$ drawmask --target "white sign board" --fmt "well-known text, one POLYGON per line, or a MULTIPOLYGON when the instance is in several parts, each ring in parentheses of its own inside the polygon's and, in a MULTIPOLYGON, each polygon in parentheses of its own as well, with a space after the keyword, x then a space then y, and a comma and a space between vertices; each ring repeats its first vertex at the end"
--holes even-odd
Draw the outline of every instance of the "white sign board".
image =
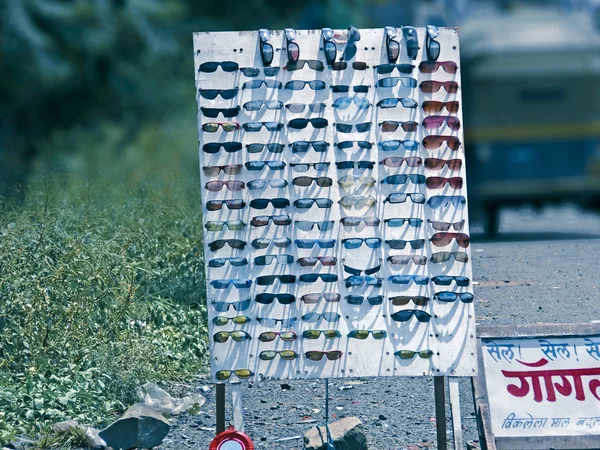
MULTIPOLYGON (((464 156, 458 34, 456 28, 439 29, 440 64, 425 63, 425 29, 417 28, 420 49, 415 59, 410 59, 399 27, 400 57, 388 73, 376 67, 388 63, 385 29, 360 30, 361 37, 345 69, 336 70, 325 61, 322 31, 298 31, 296 39, 304 65, 289 71, 284 32, 274 30, 269 42, 275 48, 275 58, 266 72, 259 52, 259 32, 194 33, 194 44, 205 255, 212 373, 216 380, 233 379, 234 375, 268 378, 321 378, 405 375, 474 376, 477 371, 464 156), (346 222, 357 220, 358 227, 346 222)), ((339 63, 346 49, 346 30, 334 31, 339 63)))
POLYGON ((600 336, 585 337, 513 338, 482 339, 482 353, 493 433, 496 438, 511 437, 600 435, 600 336))

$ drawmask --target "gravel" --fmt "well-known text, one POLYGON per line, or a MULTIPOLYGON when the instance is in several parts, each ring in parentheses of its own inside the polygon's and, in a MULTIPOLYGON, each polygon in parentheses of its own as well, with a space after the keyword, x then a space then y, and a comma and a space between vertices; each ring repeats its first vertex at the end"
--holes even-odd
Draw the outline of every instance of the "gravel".
MULTIPOLYGON (((472 227, 472 257, 476 300, 475 309, 479 324, 509 325, 514 324, 583 322, 600 320, 599 290, 597 272, 600 249, 600 216, 584 212, 572 207, 549 208, 540 213, 526 209, 504 212, 501 219, 501 234, 494 240, 485 239, 480 228, 472 227)), ((432 378, 427 377, 330 380, 330 420, 355 415, 363 421, 370 448, 380 450, 435 448, 436 428, 432 378)), ((245 431, 253 440, 257 449, 285 450, 302 448, 302 436, 310 427, 323 423, 324 402, 324 381, 320 380, 288 381, 289 389, 281 382, 273 381, 243 385, 245 431)), ((215 433, 215 390, 208 378, 201 377, 192 385, 184 386, 181 390, 200 392, 208 399, 198 416, 181 415, 174 423, 172 430, 161 448, 165 450, 180 450, 192 448, 207 448, 215 433)), ((478 439, 469 379, 461 379, 460 387, 463 433, 464 441, 478 439)), ((227 421, 232 423, 230 389, 227 389, 227 421)), ((450 442, 452 438, 449 417, 446 425, 450 442)))

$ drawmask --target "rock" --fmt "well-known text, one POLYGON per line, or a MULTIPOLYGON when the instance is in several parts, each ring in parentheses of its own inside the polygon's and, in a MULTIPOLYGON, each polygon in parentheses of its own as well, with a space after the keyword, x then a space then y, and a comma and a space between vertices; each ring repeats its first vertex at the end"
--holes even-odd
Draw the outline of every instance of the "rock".
POLYGON ((160 444, 170 431, 170 424, 162 415, 153 409, 142 403, 137 403, 127 409, 123 416, 103 430, 99 432, 100 438, 104 440, 107 446, 111 447, 115 450, 127 450, 136 448, 149 449, 160 444))
POLYGON ((99 435, 99 430, 95 428, 91 427, 86 427, 85 433, 89 443, 89 446, 95 449, 103 449, 106 447, 106 443, 104 441, 99 435))
POLYGON ((60 433, 70 433, 74 430, 78 430, 82 432, 87 438, 89 447, 96 449, 102 449, 106 447, 106 443, 100 438, 99 434, 99 430, 92 427, 81 425, 77 421, 73 420, 66 420, 68 421, 59 422, 53 425, 53 431, 60 433))
POLYGON ((206 401, 204 397, 199 394, 195 394, 182 398, 174 398, 165 391, 154 384, 150 383, 146 383, 136 389, 141 402, 162 414, 177 415, 188 410, 196 405, 195 410, 198 410, 206 401))
POLYGON ((280 384, 281 389, 284 390, 291 390, 291 386, 290 385, 286 383, 281 383, 283 384, 280 384))
POLYGON ((55 423, 52 427, 53 431, 60 433, 69 433, 72 429, 78 430, 85 431, 85 427, 74 420, 67 420, 61 422, 55 423))
MULTIPOLYGON (((362 422, 356 417, 348 417, 336 421, 329 424, 329 428, 333 441, 336 450, 368 450, 366 438, 362 422)), ((327 450, 327 440, 325 427, 313 427, 304 436, 304 450, 327 450)))

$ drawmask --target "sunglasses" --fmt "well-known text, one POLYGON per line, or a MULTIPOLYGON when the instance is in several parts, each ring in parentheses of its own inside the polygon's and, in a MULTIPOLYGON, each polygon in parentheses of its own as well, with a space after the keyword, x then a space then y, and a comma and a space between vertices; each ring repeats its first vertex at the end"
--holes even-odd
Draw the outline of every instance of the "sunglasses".
POLYGON ((245 187, 245 183, 240 181, 230 180, 226 181, 214 180, 206 183, 205 188, 209 191, 213 192, 217 192, 222 190, 223 186, 226 186, 229 191, 242 191, 245 187))
POLYGON ((413 315, 418 321, 423 322, 429 322, 432 316, 426 312, 422 310, 408 310, 401 310, 394 313, 389 316, 393 319, 392 320, 400 322, 406 322, 410 320, 413 315))
POLYGON ((387 332, 384 330, 352 330, 348 335, 349 338, 351 338, 363 340, 367 339, 370 334, 374 339, 379 340, 387 338, 387 332))
POLYGON ((417 80, 413 78, 407 77, 389 77, 383 78, 378 80, 376 84, 377 87, 387 88, 391 88, 396 86, 400 82, 404 87, 411 88, 415 88, 417 85, 417 80))
POLYGON ((279 122, 247 122, 242 125, 243 129, 248 132, 257 132, 261 130, 263 126, 269 131, 278 131, 284 128, 284 124, 279 122))
POLYGON ((312 147, 315 152, 326 152, 330 144, 322 140, 315 141, 297 141, 289 145, 292 149, 292 153, 304 153, 308 151, 312 147))
POLYGON ((304 257, 298 258, 297 262, 300 266, 305 267, 311 267, 315 266, 320 261, 322 266, 335 266, 337 263, 337 258, 332 256, 318 256, 316 257, 304 257))
POLYGON ((373 144, 367 141, 364 141, 358 140, 356 141, 342 141, 335 144, 336 147, 340 149, 348 149, 354 147, 355 145, 360 148, 367 149, 371 149, 373 145, 373 144))
POLYGON ((294 201, 294 206, 299 209, 307 209, 311 208, 315 203, 318 208, 329 208, 333 205, 333 201, 328 198, 302 198, 294 201))
POLYGON ((242 168, 242 164, 231 164, 233 165, 209 166, 204 166, 203 171, 206 175, 213 176, 218 175, 222 171, 228 175, 236 175, 240 173, 242 168))
POLYGON ((392 255, 388 256, 387 260, 390 264, 395 265, 406 265, 412 262, 417 265, 425 265, 427 262, 427 257, 419 255, 392 255))
POLYGON ((422 141, 424 147, 431 150, 441 148, 442 143, 446 142, 448 147, 452 150, 458 150, 461 144, 459 139, 455 136, 429 135, 425 137, 422 141))
POLYGON ((441 67, 446 72, 451 74, 455 74, 457 70, 458 66, 456 62, 452 61, 424 61, 419 64, 419 70, 423 73, 432 73, 437 71, 441 67))
POLYGON ((363 122, 365 123, 360 123, 353 126, 352 124, 335 124, 336 131, 340 132, 341 133, 351 133, 354 127, 357 133, 358 132, 365 132, 371 129, 371 122, 363 122))
POLYGON ((243 229, 246 227, 246 223, 240 220, 233 221, 207 221, 205 224, 205 229, 208 231, 222 231, 225 226, 231 231, 238 231, 243 229))
POLYGON ((216 258, 209 261, 208 266, 212 268, 219 268, 224 266, 228 261, 231 266, 235 267, 239 267, 247 265, 249 263, 245 257, 229 257, 227 258, 216 258))
POLYGON ((327 106, 323 103, 317 103, 307 104, 295 103, 291 103, 284 106, 292 113, 302 113, 308 107, 309 111, 317 113, 323 111, 327 106))
POLYGON ((276 238, 272 239, 264 238, 258 238, 254 239, 251 243, 252 247, 256 249, 264 249, 268 248, 272 243, 274 247, 281 248, 286 248, 291 245, 291 239, 286 237, 287 238, 276 238))
POLYGON ((220 239, 212 242, 208 245, 211 251, 215 251, 223 248, 227 243, 231 248, 243 250, 247 243, 244 241, 237 239, 220 239))
POLYGON ((406 50, 408 57, 414 60, 417 56, 419 48, 418 41, 418 36, 415 27, 405 26, 401 28, 406 42, 406 50))
POLYGON ((243 108, 247 111, 257 111, 261 110, 264 105, 268 110, 278 110, 283 108, 283 104, 281 101, 273 100, 254 100, 244 103, 243 108))
POLYGON ((285 89, 292 90, 303 90, 307 85, 313 90, 322 90, 326 88, 326 83, 321 80, 313 80, 309 81, 299 80, 288 81, 285 85, 285 89))
POLYGON ((457 113, 459 108, 459 101, 450 101, 446 102, 436 101, 425 101, 421 104, 423 109, 426 113, 436 113, 440 112, 445 108, 450 113, 457 113))
POLYGON ((375 163, 371 161, 343 161, 339 162, 335 162, 336 166, 338 170, 354 169, 352 168, 361 169, 373 169, 375 163))
POLYGON ((385 241, 391 249, 400 250, 405 248, 407 244, 411 244, 410 245, 412 249, 419 249, 423 248, 425 243, 425 239, 406 240, 398 239, 391 239, 385 241))
POLYGON ((263 189, 267 187, 267 185, 273 188, 285 188, 289 183, 283 179, 275 179, 258 179, 250 181, 246 184, 248 189, 253 190, 263 189))
POLYGON ((303 274, 299 276, 299 281, 304 282, 313 283, 319 280, 325 283, 330 283, 335 282, 339 279, 337 274, 323 273, 325 274, 313 273, 308 274, 303 274))
POLYGON ((313 294, 306 294, 301 297, 302 301, 307 304, 314 304, 318 303, 322 299, 328 302, 339 302, 341 298, 340 294, 334 293, 315 293, 313 294))
POLYGON ((263 85, 267 88, 276 89, 282 89, 282 82, 274 80, 251 80, 243 83, 242 89, 260 89, 263 85))
POLYGON ((385 140, 378 143, 379 146, 382 151, 394 151, 398 149, 402 146, 409 151, 413 151, 417 150, 419 146, 419 142, 415 140, 385 140))
POLYGON ((253 154, 255 153, 259 153, 265 149, 272 153, 281 153, 284 149, 284 145, 279 143, 269 143, 265 144, 259 143, 255 143, 251 144, 246 144, 246 148, 248 152, 253 154))
POLYGON ((215 375, 216 379, 221 381, 229 379, 233 375, 240 379, 248 379, 254 375, 252 371, 248 369, 238 369, 236 370, 223 370, 217 371, 215 375))
MULTIPOLYGON (((364 302, 365 298, 364 296, 354 295, 348 295, 344 297, 349 304, 354 305, 360 305, 364 302)), ((366 299, 369 304, 373 306, 383 304, 383 296, 381 295, 374 296, 368 297, 366 299)))
POLYGON ((397 35, 397 30, 393 27, 387 26, 385 27, 386 33, 386 51, 388 59, 390 63, 395 63, 399 56, 400 52, 400 43, 394 39, 397 35))
POLYGON ((470 236, 464 233, 438 232, 432 236, 430 240, 433 245, 440 247, 445 246, 450 244, 453 239, 455 239, 460 248, 468 248, 470 243, 470 236))
POLYGON ((443 302, 454 302, 458 299, 464 303, 472 303, 474 298, 473 294, 469 293, 458 293, 446 291, 442 291, 434 294, 433 299, 443 302))
POLYGON ((276 300, 281 304, 291 304, 295 302, 296 298, 293 294, 279 294, 265 293, 261 293, 256 295, 255 300, 257 303, 264 304, 272 304, 276 300))
POLYGON ((281 350, 279 351, 271 350, 260 351, 259 358, 262 360, 266 361, 275 359, 278 354, 282 360, 293 360, 299 358, 299 354, 292 350, 281 350))
POLYGON ((292 183, 297 186, 306 187, 310 186, 314 182, 321 187, 328 187, 332 186, 333 182, 332 178, 326 177, 316 177, 300 176, 302 177, 297 177, 293 179, 292 183))
POLYGON ((339 97, 333 102, 332 107, 338 109, 347 109, 353 102, 357 107, 359 109, 367 109, 372 105, 366 97, 353 96, 351 97, 339 97))
POLYGON ((353 92, 358 93, 367 93, 370 87, 369 85, 358 85, 354 86, 344 85, 332 85, 331 88, 333 93, 346 93, 350 91, 352 89, 353 92))
POLYGON ((217 279, 210 282, 211 286, 216 289, 228 289, 232 285, 238 289, 249 289, 252 285, 252 280, 242 279, 217 279))
POLYGON ((232 132, 240 129, 240 124, 236 122, 207 122, 202 125, 201 129, 205 132, 213 133, 217 131, 220 126, 224 132, 232 132))
POLYGON ((320 129, 325 128, 328 124, 328 120, 323 118, 314 118, 310 119, 302 118, 297 118, 289 121, 288 123, 288 127, 294 129, 305 129, 309 123, 316 129, 320 129))
POLYGON ((423 219, 415 218, 389 218, 384 220, 388 227, 392 228, 397 227, 402 227, 406 222, 410 226, 415 227, 419 227, 423 224, 423 219))
POLYGON ((382 239, 373 237, 374 238, 348 238, 342 239, 342 243, 345 249, 358 249, 364 243, 368 247, 373 249, 382 247, 381 246, 382 239))
POLYGON ((427 129, 436 129, 441 127, 445 122, 449 128, 456 131, 460 129, 460 121, 457 117, 453 116, 447 116, 433 115, 427 117, 423 120, 422 125, 427 129))
POLYGON ((235 324, 244 324, 250 322, 251 320, 249 317, 242 315, 238 316, 230 317, 220 316, 214 317, 212 321, 214 325, 218 326, 222 326, 227 325, 230 321, 235 324))
POLYGON ((420 275, 389 275, 389 281, 394 284, 408 284, 412 281, 417 285, 427 285, 429 282, 429 277, 420 275))
POLYGON ((438 189, 442 188, 447 184, 454 189, 462 189, 463 185, 463 178, 459 177, 453 177, 449 178, 443 177, 428 177, 426 181, 426 186, 431 189, 438 189))
POLYGON ((239 151, 242 149, 242 144, 239 142, 228 142, 224 143, 215 142, 211 143, 203 144, 203 152, 211 154, 215 154, 219 152, 221 147, 227 152, 231 153, 239 151))
POLYGON ((381 270, 381 264, 375 267, 363 270, 354 268, 343 264, 344 271, 353 275, 362 275, 363 273, 366 275, 370 275, 377 272, 381 270))
POLYGON ((398 185, 406 184, 408 180, 409 181, 414 184, 425 184, 426 179, 425 175, 417 174, 397 174, 393 175, 387 176, 381 180, 381 184, 398 185))
POLYGON ((343 353, 338 350, 332 350, 330 351, 308 351, 304 353, 305 357, 310 360, 315 361, 321 361, 324 356, 330 361, 337 360, 341 358, 343 353))
POLYGON ((335 239, 297 239, 294 241, 297 247, 297 248, 304 249, 312 249, 316 243, 321 249, 333 248, 335 245, 335 239))
POLYGON ((297 334, 292 331, 281 331, 283 332, 267 331, 269 332, 264 332, 259 335, 258 339, 262 342, 272 342, 278 337, 283 341, 293 341, 297 339, 297 334))
POLYGON ((443 87, 447 93, 458 93, 458 83, 455 81, 440 81, 429 80, 421 82, 420 87, 422 92, 427 93, 434 93, 439 91, 443 87))
POLYGON ((406 121, 402 122, 400 121, 391 121, 390 120, 379 123, 382 132, 392 132, 396 131, 398 127, 401 127, 403 131, 408 132, 412 132, 418 130, 418 123, 414 121, 406 121))
POLYGON ((281 265, 287 265, 293 263, 294 259, 293 255, 280 255, 271 254, 267 255, 261 255, 254 258, 254 265, 264 266, 271 265, 274 260, 281 265))
POLYGON ((422 166, 423 162, 422 158, 418 157, 388 157, 384 159, 378 164, 395 168, 403 166, 401 165, 406 162, 407 167, 415 167, 422 166))
POLYGON ((260 286, 273 285, 277 279, 282 284, 292 284, 296 282, 296 275, 285 275, 268 275, 260 276, 256 278, 256 284, 260 286))
POLYGON ((432 357, 434 353, 432 350, 427 350, 415 351, 403 349, 395 352, 394 351, 394 355, 399 357, 401 359, 411 359, 418 355, 421 359, 428 359, 432 357))
POLYGON ((449 261, 453 257, 457 262, 464 263, 468 262, 469 258, 467 253, 455 251, 456 252, 439 252, 431 254, 430 261, 433 263, 440 263, 449 261))
MULTIPOLYGON (((280 209, 288 207, 290 205, 290 201, 285 198, 275 198, 271 199, 254 199, 250 201, 250 208, 262 210, 267 208, 270 203, 274 207, 272 208, 280 209)), ((291 218, 290 221, 291 224, 291 218)))
MULTIPOLYGON (((339 61, 331 64, 331 69, 334 70, 346 70, 348 66, 348 62, 344 61, 339 61)), ((369 67, 366 62, 353 62, 351 65, 354 70, 365 70, 369 67)))
POLYGON ((239 67, 238 63, 231 61, 226 61, 222 62, 208 62, 202 63, 199 67, 199 72, 211 73, 216 71, 220 65, 222 71, 227 72, 231 72, 238 71, 239 67))
POLYGON ((364 207, 370 208, 374 206, 377 202, 374 196, 368 195, 369 196, 352 194, 344 196, 338 201, 341 206, 346 209, 349 209, 353 207, 357 209, 366 208, 364 207))
POLYGON ((430 299, 429 297, 423 296, 393 296, 388 298, 394 306, 405 306, 412 301, 415 305, 420 306, 426 306, 430 299))
POLYGON ((312 221, 304 221, 296 220, 295 223, 296 228, 303 231, 311 231, 316 226, 318 230, 323 231, 328 231, 334 228, 335 221, 322 221, 318 222, 312 221))
POLYGON ((420 193, 391 193, 385 200, 384 198, 384 203, 396 204, 405 202, 409 197, 413 203, 420 204, 425 204, 425 195, 420 193))
POLYGON ((362 222, 366 226, 370 226, 374 227, 379 225, 382 221, 377 217, 356 217, 348 216, 340 219, 341 224, 346 227, 358 227, 362 222))
POLYGON ((431 169, 442 169, 446 164, 450 170, 459 170, 462 166, 462 159, 454 159, 448 160, 433 158, 426 158, 424 164, 426 168, 431 169))
POLYGON ((434 196, 430 197, 427 201, 428 205, 432 208, 435 209, 441 206, 447 206, 451 204, 458 209, 462 209, 466 204, 466 198, 463 196, 449 196, 442 195, 438 196, 434 196))
POLYGON ((461 231, 465 224, 465 219, 460 221, 451 223, 447 222, 437 221, 432 221, 428 218, 428 223, 430 223, 433 229, 437 231, 448 231, 452 227, 456 231, 461 231))
POLYGON ((390 108, 395 108, 399 103, 405 108, 415 108, 418 106, 418 102, 411 98, 387 98, 379 101, 377 104, 378 107, 383 109, 390 108))
POLYGON ((251 336, 247 332, 241 331, 220 331, 213 335, 213 340, 218 343, 223 343, 227 341, 231 337, 233 341, 237 342, 241 342, 247 340, 251 340, 251 336))
POLYGON ((360 187, 364 186, 366 187, 370 187, 376 184, 376 179, 369 175, 365 176, 357 176, 347 175, 342 177, 338 181, 338 183, 343 189, 347 190, 353 187, 360 187))
POLYGON ((229 200, 212 200, 206 202, 206 209, 209 211, 216 211, 222 209, 223 205, 227 206, 228 209, 233 210, 237 210, 242 209, 247 205, 244 201, 240 199, 233 199, 229 200))
POLYGON ((415 66, 410 64, 383 64, 374 66, 378 74, 388 74, 396 70, 401 73, 410 74, 413 70, 415 66))
POLYGON ((302 334, 303 338, 308 339, 318 339, 322 335, 327 339, 332 339, 341 337, 341 333, 337 330, 333 329, 322 330, 318 329, 311 329, 309 330, 305 330, 302 334))
MULTIPOLYGON (((244 67, 239 69, 245 77, 255 77, 260 75, 261 68, 244 67)), ((278 67, 266 67, 262 69, 265 76, 276 76, 281 68, 278 67)))
POLYGON ((351 275, 345 279, 345 286, 346 288, 363 286, 362 285, 366 285, 380 287, 382 286, 383 280, 381 277, 367 276, 351 275))
POLYGON ((330 164, 329 162, 320 162, 318 163, 291 163, 290 166, 294 171, 299 172, 305 172, 312 168, 316 171, 327 171, 330 164))
POLYGON ((336 322, 341 318, 340 314, 333 312, 328 312, 320 313, 310 312, 302 316, 302 320, 306 322, 312 323, 316 323, 320 320, 324 320, 328 322, 336 322))
POLYGON ((216 99, 216 97, 220 95, 222 99, 228 100, 234 98, 238 93, 239 89, 237 87, 232 89, 198 89, 199 94, 206 99, 212 100, 216 99))
POLYGON ((282 319, 272 318, 264 318, 256 317, 258 322, 265 327, 270 327, 275 326, 280 323, 282 327, 288 327, 292 326, 297 321, 296 317, 282 319))
POLYGON ((307 64, 310 69, 317 71, 324 71, 324 65, 322 61, 316 60, 296 60, 298 61, 288 62, 285 68, 288 71, 294 71, 303 69, 307 64))
POLYGON ((230 303, 213 301, 212 303, 214 307, 217 312, 227 312, 231 306, 235 311, 241 311, 247 309, 250 305, 250 299, 246 299, 246 300, 235 302, 230 303))
POLYGON ((453 276, 441 275, 439 276, 435 276, 431 279, 434 284, 442 286, 447 286, 451 284, 453 280, 457 286, 464 287, 469 286, 470 281, 469 278, 462 276, 453 276))
POLYGON ((272 170, 283 170, 286 165, 286 163, 282 161, 249 161, 245 163, 245 167, 249 170, 258 171, 263 170, 266 165, 272 170))
POLYGON ((211 108, 201 107, 200 109, 202 113, 205 117, 214 118, 218 117, 219 114, 222 114, 226 118, 230 118, 239 115, 240 109, 241 107, 237 106, 233 108, 211 108))

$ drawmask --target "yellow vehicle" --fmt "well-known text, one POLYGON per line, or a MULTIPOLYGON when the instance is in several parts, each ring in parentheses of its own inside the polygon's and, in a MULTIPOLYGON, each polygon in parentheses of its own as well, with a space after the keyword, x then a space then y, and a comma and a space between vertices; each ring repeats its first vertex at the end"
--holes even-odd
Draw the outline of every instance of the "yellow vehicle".
POLYGON ((483 220, 485 231, 494 235, 499 229, 499 208, 527 204, 541 206, 553 202, 573 202, 584 206, 598 207, 600 202, 600 36, 590 14, 538 8, 522 8, 498 15, 476 18, 460 26, 461 41, 464 113, 469 189, 472 216, 483 220))

